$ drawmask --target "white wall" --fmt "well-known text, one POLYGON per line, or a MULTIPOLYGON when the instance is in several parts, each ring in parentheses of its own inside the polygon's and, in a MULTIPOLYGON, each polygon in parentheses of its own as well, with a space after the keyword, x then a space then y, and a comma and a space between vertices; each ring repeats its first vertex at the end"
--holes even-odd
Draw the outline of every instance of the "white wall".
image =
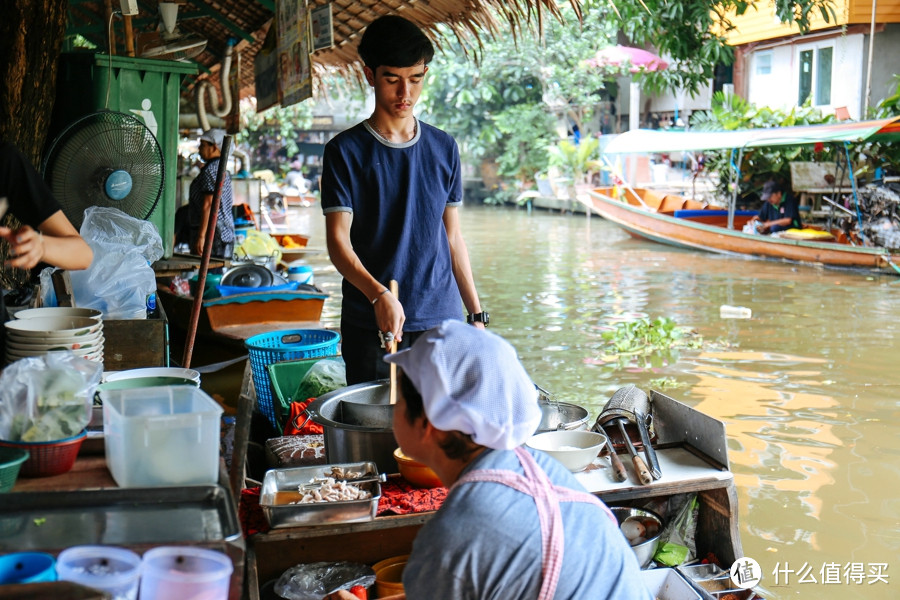
POLYGON ((854 34, 810 41, 795 40, 794 44, 755 51, 750 57, 747 67, 748 77, 748 100, 758 105, 764 105, 787 110, 797 105, 799 90, 800 51, 833 46, 831 81, 831 102, 817 107, 827 114, 833 113, 836 107, 846 107, 852 119, 860 119, 862 106, 861 100, 864 93, 862 74, 865 65, 864 34, 854 34), (760 55, 771 53, 771 73, 763 75, 758 72, 760 55))

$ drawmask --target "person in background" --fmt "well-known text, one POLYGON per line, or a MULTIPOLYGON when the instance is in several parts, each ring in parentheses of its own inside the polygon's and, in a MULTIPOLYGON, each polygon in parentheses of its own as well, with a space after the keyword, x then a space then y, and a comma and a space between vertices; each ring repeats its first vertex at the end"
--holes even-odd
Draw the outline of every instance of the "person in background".
MULTIPOLYGON (((492 598, 579 600, 629 599, 648 600, 653 598, 643 585, 638 561, 609 509, 595 496, 587 492, 568 469, 547 454, 522 446, 539 426, 542 415, 535 386, 518 359, 514 348, 503 338, 450 319, 422 335, 411 348, 383 358, 400 368, 399 394, 393 415, 393 433, 404 454, 429 466, 450 490, 440 509, 418 532, 402 576, 405 598, 487 599, 492 598)), ((331 600, 350 599, 346 591, 332 593, 331 600)))
MULTIPOLYGON (((200 136, 199 154, 205 164, 195 179, 191 182, 189 190, 189 199, 190 247, 193 254, 202 255, 207 233, 209 214, 212 205, 225 131, 221 129, 209 129, 200 136)), ((234 241, 234 225, 232 213, 233 191, 230 174, 226 171, 221 196, 211 256, 226 259, 232 258, 234 241)))
POLYGON ((418 26, 396 15, 377 18, 367 27, 358 48, 368 84, 374 89, 375 109, 368 119, 337 135, 325 146, 321 184, 321 199, 326 221, 326 241, 331 261, 344 278, 341 318, 342 354, 346 364, 348 385, 388 376, 379 337, 387 337, 407 348, 421 333, 448 318, 461 319, 464 304, 470 322, 479 328, 487 324, 488 316, 481 307, 459 221, 458 208, 462 203, 462 183, 459 150, 452 136, 417 119, 412 112, 421 93, 434 47, 418 26), (398 281, 398 297, 389 291, 390 280, 398 281))
POLYGON ((0 141, 0 198, 5 197, 8 204, 8 212, 22 222, 22 226, 14 230, 7 227, 0 227, 0 236, 10 244, 9 260, 4 264, 8 267, 31 269, 42 263, 68 270, 82 270, 89 267, 93 258, 93 251, 65 215, 50 189, 29 161, 12 143, 0 141))
POLYGON ((797 203, 794 198, 785 198, 782 185, 774 180, 769 180, 764 184, 761 196, 763 203, 758 215, 750 220, 756 224, 757 231, 761 233, 772 233, 793 228, 802 229, 802 224, 797 203))

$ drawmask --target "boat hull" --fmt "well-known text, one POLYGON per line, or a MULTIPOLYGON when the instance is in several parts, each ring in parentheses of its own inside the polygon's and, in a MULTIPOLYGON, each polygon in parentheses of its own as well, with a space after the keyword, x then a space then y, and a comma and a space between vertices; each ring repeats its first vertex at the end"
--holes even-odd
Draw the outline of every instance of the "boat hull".
POLYGON ((635 237, 685 248, 719 253, 824 265, 830 267, 858 269, 897 274, 892 264, 900 264, 900 253, 878 248, 862 247, 830 241, 809 241, 743 233, 740 229, 750 218, 745 215, 734 218, 734 229, 727 229, 727 216, 720 215, 703 218, 680 218, 656 211, 652 205, 631 204, 614 197, 612 188, 598 188, 591 191, 592 209, 598 215, 618 225, 635 237))

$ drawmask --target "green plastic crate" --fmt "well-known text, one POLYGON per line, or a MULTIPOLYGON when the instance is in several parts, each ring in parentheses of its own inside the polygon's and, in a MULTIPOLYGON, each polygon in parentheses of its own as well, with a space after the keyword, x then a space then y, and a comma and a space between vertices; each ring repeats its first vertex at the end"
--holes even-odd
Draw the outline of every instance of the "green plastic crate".
POLYGON ((295 401, 304 401, 308 398, 297 398, 293 397, 302 381, 313 365, 322 360, 339 358, 339 354, 330 356, 318 357, 278 362, 267 365, 273 396, 277 401, 273 403, 279 432, 284 430, 285 421, 289 416, 291 403, 295 401))

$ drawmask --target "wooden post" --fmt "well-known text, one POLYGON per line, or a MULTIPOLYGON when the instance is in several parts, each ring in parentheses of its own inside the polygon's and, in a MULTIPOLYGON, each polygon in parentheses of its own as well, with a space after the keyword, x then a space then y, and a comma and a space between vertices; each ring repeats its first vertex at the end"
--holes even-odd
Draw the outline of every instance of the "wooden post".
POLYGON ((127 56, 134 57, 135 55, 134 39, 132 25, 132 19, 131 15, 126 15, 123 17, 124 23, 124 32, 126 51, 127 56))

